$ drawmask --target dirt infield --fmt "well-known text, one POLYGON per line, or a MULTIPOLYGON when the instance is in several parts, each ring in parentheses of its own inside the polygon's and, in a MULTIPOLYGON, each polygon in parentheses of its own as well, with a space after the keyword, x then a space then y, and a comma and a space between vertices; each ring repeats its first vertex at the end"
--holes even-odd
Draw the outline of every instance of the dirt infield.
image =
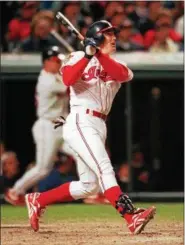
POLYGON ((112 222, 104 220, 90 222, 88 221, 80 222, 75 222, 69 221, 45 224, 40 224, 40 231, 36 233, 32 231, 28 225, 24 223, 20 224, 8 225, 3 225, 2 223, 1 229, 2 241, 1 245, 155 245, 183 245, 183 222, 175 222, 171 221, 167 223, 163 222, 158 223, 154 220, 151 221, 145 229, 142 234, 135 236, 130 234, 127 229, 125 225, 120 221, 116 221, 112 222))

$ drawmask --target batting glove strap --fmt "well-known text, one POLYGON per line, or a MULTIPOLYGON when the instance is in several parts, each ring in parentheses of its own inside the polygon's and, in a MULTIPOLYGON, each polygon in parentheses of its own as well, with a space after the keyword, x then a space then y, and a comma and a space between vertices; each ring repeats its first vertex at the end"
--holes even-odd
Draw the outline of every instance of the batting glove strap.
POLYGON ((134 213, 136 209, 132 203, 131 199, 126 195, 122 194, 122 196, 121 194, 117 202, 116 203, 116 209, 118 209, 119 210, 121 215, 124 216, 125 213, 129 213, 130 214, 134 213))

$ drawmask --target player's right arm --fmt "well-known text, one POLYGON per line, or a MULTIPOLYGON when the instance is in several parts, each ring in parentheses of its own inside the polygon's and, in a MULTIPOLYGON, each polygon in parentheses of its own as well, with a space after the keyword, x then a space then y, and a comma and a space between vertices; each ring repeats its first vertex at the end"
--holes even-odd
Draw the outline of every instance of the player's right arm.
POLYGON ((74 84, 79 80, 83 73, 90 60, 96 52, 95 43, 91 42, 93 41, 91 40, 86 39, 86 40, 84 43, 84 52, 82 51, 75 52, 70 54, 70 55, 68 58, 68 60, 64 61, 62 67, 60 71, 62 75, 64 84, 67 86, 70 86, 74 84))

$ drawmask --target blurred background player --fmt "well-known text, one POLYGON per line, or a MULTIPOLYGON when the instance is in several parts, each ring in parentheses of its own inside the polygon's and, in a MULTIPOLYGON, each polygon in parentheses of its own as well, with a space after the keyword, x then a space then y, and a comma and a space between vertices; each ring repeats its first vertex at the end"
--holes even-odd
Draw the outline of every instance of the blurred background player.
POLYGON ((37 115, 38 119, 34 124, 32 130, 33 136, 36 146, 36 165, 22 176, 14 185, 13 187, 6 192, 5 197, 6 201, 7 201, 14 205, 19 205, 24 204, 24 198, 21 196, 31 187, 49 174, 53 167, 55 157, 57 152, 61 146, 63 152, 69 155, 73 154, 68 147, 62 140, 62 126, 54 130, 53 124, 53 120, 61 115, 65 117, 68 115, 68 102, 67 87, 64 85, 58 72, 64 58, 64 56, 61 52, 59 46, 53 46, 43 51, 42 55, 43 67, 40 73, 36 87, 36 93, 35 97, 36 99, 37 115))

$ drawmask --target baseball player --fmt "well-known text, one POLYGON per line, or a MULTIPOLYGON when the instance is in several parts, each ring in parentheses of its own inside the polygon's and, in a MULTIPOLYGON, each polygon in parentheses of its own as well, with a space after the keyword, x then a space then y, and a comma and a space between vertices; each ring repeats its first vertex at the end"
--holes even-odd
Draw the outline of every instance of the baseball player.
POLYGON ((8 190, 5 195, 5 199, 9 202, 14 205, 19 205, 24 204, 24 195, 26 191, 39 181, 48 175, 53 167, 54 162, 54 158, 58 150, 62 147, 62 151, 70 155, 74 155, 67 145, 62 139, 62 127, 55 129, 53 127, 53 120, 62 114, 65 118, 68 114, 68 109, 69 101, 67 93, 67 87, 63 83, 59 71, 64 55, 61 54, 59 47, 54 46, 50 47, 43 51, 42 58, 43 64, 43 68, 40 73, 36 87, 36 96, 37 115, 38 119, 34 124, 32 130, 33 136, 36 146, 36 166, 27 172, 14 184, 13 188, 8 190))
POLYGON ((156 208, 153 206, 147 209, 135 208, 130 198, 126 194, 122 192, 116 180, 114 171, 105 148, 106 132, 107 131, 105 122, 115 96, 123 83, 127 82, 133 78, 133 73, 124 63, 115 61, 110 55, 116 51, 116 35, 117 29, 108 22, 103 20, 93 23, 88 30, 84 42, 84 51, 73 52, 64 63, 61 69, 63 80, 65 85, 70 87, 70 112, 63 127, 63 137, 70 146, 78 155, 77 166, 79 174, 80 180, 67 183, 49 191, 41 193, 32 193, 25 196, 31 226, 36 232, 39 228, 39 218, 42 210, 48 205, 57 202, 64 202, 84 198, 95 193, 99 190, 99 186, 107 199, 126 221, 130 231, 135 234, 139 234, 144 228, 147 223, 153 218, 156 208))

